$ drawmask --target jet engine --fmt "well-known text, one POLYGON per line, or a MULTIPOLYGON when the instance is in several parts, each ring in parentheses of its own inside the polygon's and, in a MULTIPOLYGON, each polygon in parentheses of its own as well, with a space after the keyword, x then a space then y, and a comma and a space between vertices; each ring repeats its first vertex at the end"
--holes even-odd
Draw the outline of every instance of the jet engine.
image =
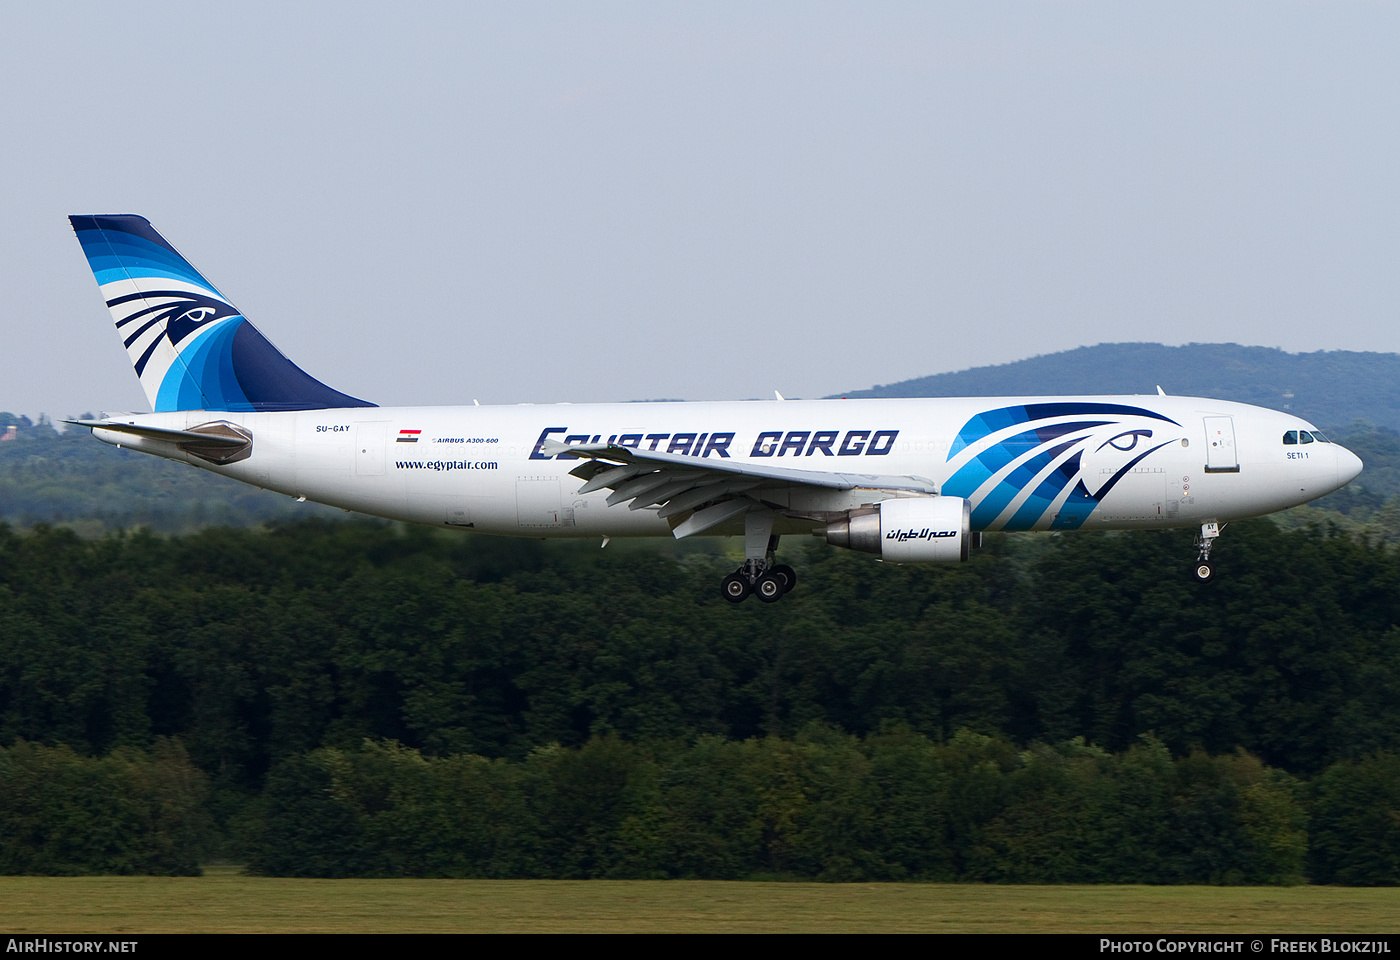
POLYGON ((966 499, 954 497, 889 498, 873 506, 847 511, 845 518, 827 524, 823 531, 828 544, 875 554, 888 562, 902 563, 917 562, 952 563, 967 560, 975 539, 970 528, 970 504, 966 499))

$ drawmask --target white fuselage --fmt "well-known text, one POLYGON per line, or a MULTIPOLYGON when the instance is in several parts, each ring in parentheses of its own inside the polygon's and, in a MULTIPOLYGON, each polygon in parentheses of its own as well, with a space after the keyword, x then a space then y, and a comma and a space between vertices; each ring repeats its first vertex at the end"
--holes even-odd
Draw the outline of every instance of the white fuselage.
MULTIPOLYGON (((174 459, 281 493, 380 517, 495 534, 538 537, 665 536, 672 527, 653 510, 606 505, 607 489, 579 496, 578 459, 543 456, 543 441, 607 442, 691 456, 836 472, 913 476, 931 480, 943 494, 968 498, 975 530, 1076 528, 1087 529, 1186 527, 1264 514, 1309 501, 1347 484, 1362 468, 1354 454, 1331 442, 1283 443, 1287 431, 1312 431, 1312 426, 1290 414, 1237 403, 1184 397, 1134 396, 644 403, 441 407, 370 407, 275 413, 180 412, 113 416, 123 422, 185 430, 220 419, 252 433, 251 455, 238 462, 217 466, 165 442, 95 429, 104 441, 174 459), (1089 512, 1073 515, 1075 490, 1100 495, 1089 512), (1034 409, 1039 419, 1008 425, 1000 411, 1034 409), (1129 410, 1108 416, 1075 409, 1085 404, 1129 410)), ((854 508, 887 496, 868 490, 811 493, 775 486, 759 499, 788 512, 778 532, 813 529, 805 515, 854 508)))

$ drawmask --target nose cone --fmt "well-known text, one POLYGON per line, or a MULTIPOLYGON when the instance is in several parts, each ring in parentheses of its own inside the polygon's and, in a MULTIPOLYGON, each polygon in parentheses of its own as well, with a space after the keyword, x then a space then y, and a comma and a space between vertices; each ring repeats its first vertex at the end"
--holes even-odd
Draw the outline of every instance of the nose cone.
POLYGON ((1336 480, 1338 488, 1345 486, 1351 482, 1362 472, 1363 464, 1359 457, 1345 448, 1334 444, 1337 472, 1336 480))

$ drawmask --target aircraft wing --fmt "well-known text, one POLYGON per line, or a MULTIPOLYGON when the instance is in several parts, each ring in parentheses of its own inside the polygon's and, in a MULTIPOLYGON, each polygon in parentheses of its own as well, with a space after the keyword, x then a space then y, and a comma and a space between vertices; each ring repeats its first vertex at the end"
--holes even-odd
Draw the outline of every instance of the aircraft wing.
POLYGON ((840 490, 864 489, 937 494, 934 482, 920 477, 828 472, 651 451, 613 444, 568 444, 549 440, 541 446, 541 453, 587 460, 569 473, 585 481, 578 493, 583 494, 605 489, 613 490, 606 500, 610 507, 626 502, 631 511, 657 506, 658 517, 666 519, 693 509, 692 515, 674 527, 673 534, 678 539, 697 534, 744 513, 759 502, 749 494, 761 487, 790 486, 840 490))

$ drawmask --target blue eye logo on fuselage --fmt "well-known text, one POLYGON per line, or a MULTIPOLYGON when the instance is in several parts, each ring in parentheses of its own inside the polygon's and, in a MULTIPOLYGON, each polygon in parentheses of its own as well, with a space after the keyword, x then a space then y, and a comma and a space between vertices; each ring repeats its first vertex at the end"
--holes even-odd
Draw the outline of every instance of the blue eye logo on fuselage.
POLYGON ((972 505, 972 522, 974 529, 1077 529, 1128 470, 1172 439, 1153 444, 1154 428, 1143 421, 1180 427, 1176 421, 1147 409, 1120 404, 1089 402, 1058 402, 998 408, 974 416, 961 428, 947 458, 954 471, 943 486, 944 494, 968 498, 972 505), (1084 468, 1087 456, 1098 468, 1091 479, 1084 468))
POLYGON ((1105 447, 1110 446, 1118 450, 1126 452, 1135 449, 1140 439, 1150 439, 1154 432, 1150 429, 1136 429, 1121 433, 1105 442, 1097 449, 1101 450, 1105 447))

